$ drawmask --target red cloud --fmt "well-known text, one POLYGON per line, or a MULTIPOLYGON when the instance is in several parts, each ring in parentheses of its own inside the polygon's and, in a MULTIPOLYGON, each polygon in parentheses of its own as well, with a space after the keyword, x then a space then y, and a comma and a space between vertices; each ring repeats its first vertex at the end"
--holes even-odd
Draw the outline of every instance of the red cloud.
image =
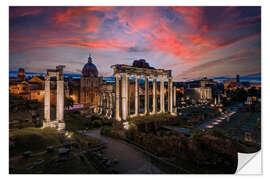
POLYGON ((10 19, 23 16, 32 15, 36 15, 41 13, 45 8, 35 7, 23 7, 25 8, 17 7, 10 7, 9 12, 9 17, 10 19))
MULTIPOLYGON (((217 37, 211 34, 213 30, 218 31, 220 29, 211 27, 205 23, 203 17, 204 13, 202 7, 164 7, 169 9, 173 9, 174 14, 180 19, 185 22, 180 25, 187 26, 188 32, 181 31, 175 28, 173 23, 170 19, 162 16, 159 7, 123 7, 119 8, 115 7, 70 7, 68 8, 55 8, 50 12, 47 20, 49 24, 47 28, 33 26, 32 28, 13 29, 10 34, 10 50, 15 51, 38 47, 55 46, 69 46, 102 49, 115 49, 126 50, 136 45, 139 46, 137 36, 141 36, 146 43, 147 49, 157 50, 171 54, 185 61, 192 62, 198 59, 202 56, 214 50, 230 46, 235 43, 249 38, 252 34, 248 36, 240 35, 234 38, 228 37, 217 37), (112 37, 107 37, 96 35, 101 32, 101 25, 106 17, 112 18, 111 16, 117 17, 117 25, 105 31, 110 32, 114 28, 112 37), (103 16, 97 16, 97 10, 106 14, 103 16), (124 33, 119 33, 119 26, 124 33), (117 11, 108 11, 113 9, 117 11)), ((259 17, 255 17, 238 22, 234 24, 219 26, 222 30, 240 27, 258 22, 259 17)), ((41 8, 33 9, 27 9, 25 10, 15 11, 11 10, 12 17, 29 15, 42 12, 41 8)), ((225 9, 226 12, 232 12, 235 8, 225 9)))

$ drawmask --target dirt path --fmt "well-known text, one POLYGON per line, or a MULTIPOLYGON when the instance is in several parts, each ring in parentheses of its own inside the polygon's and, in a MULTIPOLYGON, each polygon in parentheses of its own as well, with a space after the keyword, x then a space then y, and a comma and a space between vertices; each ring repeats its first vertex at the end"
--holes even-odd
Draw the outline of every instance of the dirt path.
POLYGON ((100 135, 100 130, 98 129, 96 130, 90 130, 86 133, 87 135, 92 137, 98 139, 104 143, 106 143, 107 147, 104 151, 104 155, 109 158, 112 159, 116 159, 120 162, 118 164, 114 165, 114 168, 118 170, 119 173, 124 174, 161 174, 165 173, 163 172, 158 168, 154 165, 151 162, 148 157, 147 157, 142 153, 138 151, 133 148, 128 144, 119 140, 114 139, 100 135))

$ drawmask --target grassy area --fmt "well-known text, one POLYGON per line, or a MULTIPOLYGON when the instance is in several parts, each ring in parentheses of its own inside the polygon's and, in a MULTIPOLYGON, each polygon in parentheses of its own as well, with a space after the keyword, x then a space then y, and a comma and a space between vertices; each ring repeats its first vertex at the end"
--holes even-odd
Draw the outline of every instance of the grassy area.
POLYGON ((71 112, 66 112, 65 115, 66 129, 69 131, 73 131, 89 129, 94 128, 100 127, 104 125, 111 125, 111 121, 110 123, 107 119, 104 119, 96 115, 92 115, 91 117, 87 118, 85 116, 81 115, 79 111, 69 111, 71 112))
POLYGON ((137 123, 141 124, 140 123, 148 122, 159 121, 167 121, 173 119, 177 118, 176 117, 171 115, 172 114, 166 113, 161 113, 163 114, 149 115, 142 116, 131 118, 129 118, 128 121, 138 124, 137 123))
POLYGON ((91 163, 87 163, 87 164, 83 161, 81 159, 80 155, 73 153, 70 154, 68 159, 66 161, 60 162, 58 156, 57 152, 56 152, 48 154, 49 153, 47 153, 36 156, 30 158, 26 158, 18 160, 19 161, 12 162, 12 165, 16 168, 15 172, 11 172, 11 173, 20 174, 96 174, 97 172, 95 168, 93 167, 91 163), (35 162, 40 159, 44 160, 43 163, 39 164, 35 164, 35 162))
POLYGON ((26 128, 22 129, 16 130, 11 130, 9 134, 9 138, 10 142, 14 143, 14 148, 10 149, 10 156, 12 156, 17 155, 29 150, 33 152, 37 152, 42 150, 46 150, 46 147, 52 145, 59 145, 63 141, 63 137, 59 134, 57 130, 53 128, 43 128, 45 129, 37 128, 26 128))

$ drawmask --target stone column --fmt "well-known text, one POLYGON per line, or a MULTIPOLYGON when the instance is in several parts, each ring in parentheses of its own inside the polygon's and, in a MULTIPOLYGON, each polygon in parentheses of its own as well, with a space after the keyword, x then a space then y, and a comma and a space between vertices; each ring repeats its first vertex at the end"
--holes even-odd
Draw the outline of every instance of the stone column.
POLYGON ((168 103, 168 109, 171 114, 173 111, 173 86, 172 77, 169 77, 168 80, 168 91, 169 89, 168 96, 168 101, 169 105, 168 103))
POLYGON ((128 109, 127 114, 129 117, 130 113, 130 82, 129 75, 127 75, 127 108, 128 106, 127 111, 128 109))
POLYGON ((156 101, 157 103, 156 95, 157 81, 156 77, 153 77, 153 94, 152 92, 153 96, 153 108, 151 109, 153 109, 152 113, 155 114, 156 114, 157 105, 156 101))
POLYGON ((117 121, 120 121, 121 120, 120 115, 120 89, 119 85, 120 87, 119 80, 119 76, 117 75, 115 75, 115 91, 116 95, 115 98, 116 96, 115 101, 115 117, 117 121))
POLYGON ((122 98, 121 96, 122 104, 122 119, 125 120, 127 119, 128 115, 128 88, 127 84, 128 82, 128 78, 127 73, 126 75, 125 73, 121 75, 121 94, 122 98))
POLYGON ((139 114, 139 79, 137 75, 136 74, 135 85, 135 116, 138 116, 139 114))
POLYGON ((161 113, 165 111, 164 102, 164 78, 162 75, 160 78, 160 111, 161 113))
POLYGON ((107 107, 109 110, 110 106, 110 98, 109 93, 106 93, 106 97, 107 101, 106 100, 107 104, 107 107))
POLYGON ((173 107, 176 107, 176 86, 174 86, 173 89, 173 107))
POLYGON ((64 118, 64 81, 62 80, 57 80, 57 101, 56 114, 56 118, 58 122, 63 122, 64 118))
POLYGON ((149 112, 149 77, 147 76, 145 76, 145 112, 143 113, 148 114, 149 112))
POLYGON ((113 94, 109 93, 109 99, 110 105, 109 103, 109 108, 112 109, 113 99, 112 100, 112 95, 113 94))
POLYGON ((48 76, 46 76, 45 83, 45 89, 44 104, 44 118, 46 122, 49 122, 50 120, 50 77, 48 76))

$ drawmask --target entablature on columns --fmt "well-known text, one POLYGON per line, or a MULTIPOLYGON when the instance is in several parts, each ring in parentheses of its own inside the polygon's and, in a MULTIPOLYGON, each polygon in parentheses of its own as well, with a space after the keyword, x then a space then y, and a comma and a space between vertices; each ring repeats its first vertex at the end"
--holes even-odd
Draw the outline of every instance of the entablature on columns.
POLYGON ((158 69, 142 68, 131 66, 123 64, 115 64, 117 65, 112 65, 111 68, 113 68, 114 71, 114 75, 120 75, 125 74, 129 76, 139 76, 146 77, 144 76, 153 77, 163 76, 166 77, 172 77, 171 70, 158 69))
POLYGON ((57 68, 55 69, 47 69, 47 78, 54 77, 56 77, 58 81, 59 80, 64 80, 63 70, 65 67, 65 65, 59 65, 55 67, 57 68))

